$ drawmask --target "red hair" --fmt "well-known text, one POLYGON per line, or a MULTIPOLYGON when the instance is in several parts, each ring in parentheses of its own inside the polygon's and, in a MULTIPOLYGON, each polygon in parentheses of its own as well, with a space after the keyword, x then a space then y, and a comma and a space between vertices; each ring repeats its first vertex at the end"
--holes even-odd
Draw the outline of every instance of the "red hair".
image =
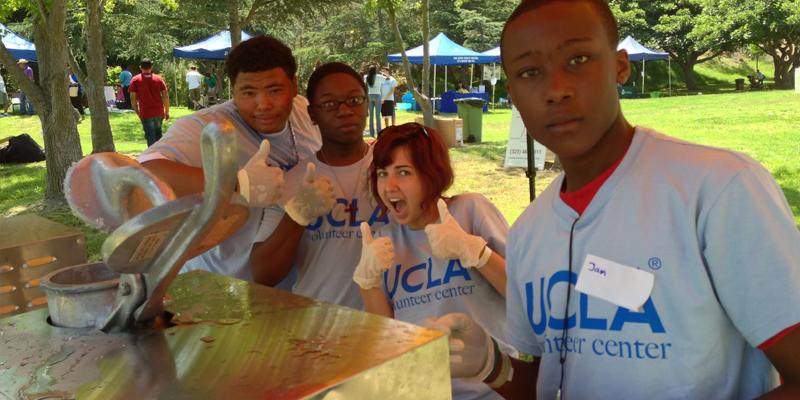
POLYGON ((369 169, 371 190, 375 199, 382 203, 381 198, 377 190, 377 170, 385 168, 392 163, 395 152, 401 148, 406 148, 413 164, 421 179, 424 191, 424 197, 422 203, 423 210, 434 207, 439 197, 452 185, 454 178, 447 147, 436 130, 414 123, 408 123, 400 125, 388 127, 380 132, 373 148, 373 159, 369 169))

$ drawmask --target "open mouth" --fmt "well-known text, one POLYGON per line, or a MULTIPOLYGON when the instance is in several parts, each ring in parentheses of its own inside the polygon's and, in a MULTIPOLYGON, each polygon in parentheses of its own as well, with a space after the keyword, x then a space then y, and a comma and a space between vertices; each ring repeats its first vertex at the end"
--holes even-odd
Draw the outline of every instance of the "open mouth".
POLYGON ((389 206, 392 212, 393 211, 396 215, 400 216, 404 215, 404 214, 407 209, 407 204, 405 200, 397 199, 389 199, 389 206))

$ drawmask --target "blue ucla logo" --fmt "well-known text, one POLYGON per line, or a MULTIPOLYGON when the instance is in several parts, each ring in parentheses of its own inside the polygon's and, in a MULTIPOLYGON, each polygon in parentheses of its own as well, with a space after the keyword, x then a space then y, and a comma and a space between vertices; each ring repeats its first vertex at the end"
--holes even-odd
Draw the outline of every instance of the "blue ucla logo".
POLYGON ((529 282, 525 283, 527 319, 533 331, 539 335, 543 334, 546 328, 557 330, 568 329, 577 327, 590 330, 600 330, 621 331, 625 324, 635 323, 648 325, 653 333, 665 333, 664 327, 653 302, 650 297, 645 304, 641 312, 631 311, 623 307, 618 307, 609 325, 608 318, 591 315, 589 296, 580 292, 578 311, 565 318, 557 318, 552 315, 552 305, 551 296, 554 286, 563 283, 574 286, 577 282, 577 274, 562 270, 555 273, 545 282, 545 277, 540 278, 538 288, 534 286, 536 282, 529 282))
MULTIPOLYGON (((306 226, 306 230, 313 231, 319 230, 325 221, 332 227, 338 228, 345 227, 358 228, 363 221, 358 219, 357 214, 359 209, 358 204, 358 198, 355 198, 350 202, 343 198, 336 198, 336 205, 341 204, 345 206, 344 210, 349 216, 349 218, 340 220, 336 219, 333 214, 333 210, 327 214, 317 218, 317 220, 306 226)), ((367 222, 371 226, 378 222, 386 224, 389 222, 388 215, 384 210, 383 205, 376 205, 372 212, 370 217, 367 222)))
POLYGON ((387 289, 389 298, 394 298, 399 284, 406 293, 414 293, 424 289, 428 289, 447 284, 456 279, 461 279, 466 282, 472 280, 468 269, 462 266, 459 259, 450 259, 444 274, 440 276, 436 276, 430 256, 426 261, 415 265, 407 269, 401 274, 402 265, 398 264, 384 273, 384 284, 387 289), (389 282, 390 272, 394 272, 393 282, 389 282))

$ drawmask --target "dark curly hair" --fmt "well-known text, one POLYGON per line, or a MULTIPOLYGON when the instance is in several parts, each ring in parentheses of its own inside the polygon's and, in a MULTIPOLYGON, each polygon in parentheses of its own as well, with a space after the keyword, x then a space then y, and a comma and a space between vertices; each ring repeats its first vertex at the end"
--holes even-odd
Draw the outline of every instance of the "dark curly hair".
POLYGON ((231 83, 231 85, 235 84, 236 78, 240 72, 258 72, 270 70, 278 67, 283 69, 289 79, 294 79, 297 71, 297 64, 290 48, 279 40, 271 36, 258 36, 242 42, 230 51, 226 60, 226 72, 231 83))

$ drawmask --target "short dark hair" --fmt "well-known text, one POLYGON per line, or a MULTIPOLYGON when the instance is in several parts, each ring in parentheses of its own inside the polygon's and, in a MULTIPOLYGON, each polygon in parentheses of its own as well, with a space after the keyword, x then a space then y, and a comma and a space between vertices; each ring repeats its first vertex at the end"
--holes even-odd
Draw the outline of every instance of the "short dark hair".
POLYGON ((337 73, 343 73, 352 76, 360 85, 366 95, 367 91, 366 86, 362 78, 353 68, 346 64, 339 62, 331 62, 320 65, 316 68, 310 76, 307 85, 306 96, 310 104, 312 103, 316 95, 316 89, 322 79, 329 75, 337 73))
POLYGON ((422 206, 424 210, 435 207, 438 199, 452 184, 454 180, 454 175, 447 147, 440 135, 435 129, 414 123, 407 123, 401 125, 391 126, 382 130, 373 146, 373 160, 370 167, 369 174, 371 191, 375 199, 382 203, 377 188, 377 170, 384 168, 393 162, 393 154, 396 149, 406 147, 416 170, 419 175, 424 191, 422 206))
POLYGON ((289 79, 294 79, 296 74, 297 67, 296 62, 291 50, 283 43, 279 40, 271 36, 258 36, 242 42, 230 51, 227 58, 225 67, 232 86, 235 82, 236 78, 240 72, 258 72, 270 70, 276 68, 282 68, 289 79))
POLYGON ((140 63, 140 68, 144 69, 148 69, 152 68, 153 64, 150 58, 143 58, 140 63))
MULTIPOLYGON (((554 3, 561 2, 583 2, 588 3, 594 8, 604 25, 609 43, 615 50, 619 40, 619 35, 617 22, 610 8, 607 0, 523 0, 513 11, 506 21, 501 33, 500 46, 503 47, 503 40, 506 34, 507 28, 512 22, 524 14, 540 7, 554 3)), ((501 65, 504 65, 503 58, 503 54, 501 50, 501 65)))

